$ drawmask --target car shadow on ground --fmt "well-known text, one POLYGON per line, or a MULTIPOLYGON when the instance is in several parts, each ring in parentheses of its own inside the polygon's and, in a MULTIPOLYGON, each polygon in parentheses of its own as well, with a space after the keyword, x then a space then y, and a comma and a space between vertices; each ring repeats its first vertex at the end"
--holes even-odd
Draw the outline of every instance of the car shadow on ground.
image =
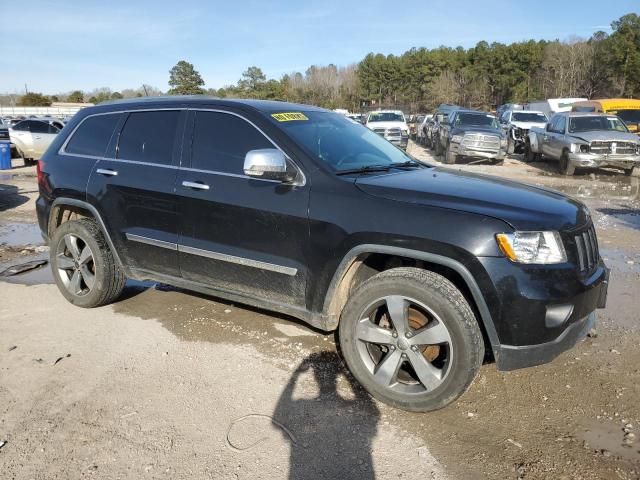
POLYGON ((0 212, 14 208, 15 208, 29 201, 29 197, 25 195, 20 194, 17 186, 12 185, 0 184, 0 212))
POLYGON ((274 426, 285 426, 290 435, 283 429, 283 435, 288 434, 286 440, 291 442, 289 479, 342 479, 346 478, 375 479, 372 457, 372 442, 376 434, 380 413, 373 400, 345 369, 337 353, 328 351, 311 354, 300 363, 283 391, 273 414, 274 426), (316 389, 310 395, 308 384, 315 381, 316 389))

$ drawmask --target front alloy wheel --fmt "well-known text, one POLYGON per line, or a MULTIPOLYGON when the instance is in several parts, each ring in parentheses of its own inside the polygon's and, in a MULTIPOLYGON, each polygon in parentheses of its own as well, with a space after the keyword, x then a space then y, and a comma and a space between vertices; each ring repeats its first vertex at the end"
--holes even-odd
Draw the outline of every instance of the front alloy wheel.
POLYGON ((382 298, 367 308, 356 329, 358 349, 361 359, 375 379, 381 386, 403 393, 416 393, 435 390, 447 376, 452 344, 448 329, 440 319, 425 305, 414 299, 398 295, 382 298))
POLYGON ((432 271, 411 267, 402 267, 383 271, 363 282, 349 298, 340 318, 339 332, 340 348, 348 367, 354 376, 372 396, 390 405, 410 411, 429 411, 445 407, 457 399, 469 386, 477 374, 484 356, 484 343, 479 325, 467 300, 451 281, 432 271))

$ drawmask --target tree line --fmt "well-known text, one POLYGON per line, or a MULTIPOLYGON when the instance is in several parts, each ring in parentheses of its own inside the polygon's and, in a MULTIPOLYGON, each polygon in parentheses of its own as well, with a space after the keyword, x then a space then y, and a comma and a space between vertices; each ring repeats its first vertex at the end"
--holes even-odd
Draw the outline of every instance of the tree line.
MULTIPOLYGON (((482 41, 467 50, 461 47, 413 48, 400 55, 367 54, 359 63, 341 67, 335 65, 311 66, 304 73, 293 72, 278 79, 268 79, 259 67, 250 66, 235 84, 216 89, 206 89, 204 80, 192 64, 182 59, 170 70, 168 94, 207 94, 225 98, 236 97, 281 100, 358 111, 365 107, 382 107, 401 106, 412 111, 430 110, 441 103, 452 103, 475 108, 490 109, 504 103, 519 103, 537 99, 560 97, 640 97, 640 16, 630 13, 611 23, 611 33, 597 32, 587 39, 571 38, 565 41, 532 40, 507 44, 482 41)), ((109 89, 99 89, 86 93, 80 91, 72 92, 64 98, 68 101, 88 101, 95 103, 116 98, 163 94, 160 90, 145 85, 140 89, 112 93, 109 89)), ((54 101, 51 97, 29 93, 19 99, 19 103, 54 101)))

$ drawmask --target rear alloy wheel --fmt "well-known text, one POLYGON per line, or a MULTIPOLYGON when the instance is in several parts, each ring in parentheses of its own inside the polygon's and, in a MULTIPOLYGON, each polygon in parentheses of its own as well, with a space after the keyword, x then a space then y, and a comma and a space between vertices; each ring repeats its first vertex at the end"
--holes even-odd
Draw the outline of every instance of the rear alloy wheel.
POLYGON ((124 287, 126 279, 122 269, 117 263, 96 222, 90 219, 82 219, 63 223, 54 233, 51 240, 50 260, 54 278, 59 289, 67 300, 77 306, 88 308, 100 306, 111 302, 118 298, 124 287))
POLYGON ((560 173, 561 173, 567 176, 572 176, 575 172, 575 166, 571 164, 569 157, 567 152, 564 152, 560 158, 559 167, 560 173))
POLYGON ((411 411, 429 411, 445 407, 459 397, 469 386, 477 374, 484 355, 484 345, 479 326, 466 300, 452 283, 436 273, 415 268, 396 268, 376 275, 362 284, 349 300, 342 314, 339 333, 341 349, 347 364, 356 378, 374 397, 393 406, 411 411))

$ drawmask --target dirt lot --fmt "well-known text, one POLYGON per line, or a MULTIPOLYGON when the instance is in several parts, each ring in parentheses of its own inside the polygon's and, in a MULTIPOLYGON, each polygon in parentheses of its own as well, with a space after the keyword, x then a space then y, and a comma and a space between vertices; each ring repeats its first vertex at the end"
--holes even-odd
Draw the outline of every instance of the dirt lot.
MULTIPOLYGON (((605 171, 564 179, 547 163, 526 165, 515 156, 502 166, 462 165, 456 167, 559 189, 586 202, 594 215, 603 254, 612 271, 608 308, 600 313, 597 334, 546 366, 507 373, 497 372, 494 365, 485 365, 468 393, 450 408, 428 414, 408 414, 375 402, 350 379, 337 355, 333 335, 322 335, 291 319, 158 285, 131 284, 118 304, 89 311, 72 307, 59 295, 46 267, 6 279, 0 285, 0 468, 2 479, 149 478, 278 478, 533 479, 638 479, 640 475, 640 180, 605 171)), ((37 188, 33 167, 0 172, 0 268, 48 256, 35 224, 34 202, 37 188)), ((412 144, 409 150, 419 158, 432 160, 428 152, 412 144)))

